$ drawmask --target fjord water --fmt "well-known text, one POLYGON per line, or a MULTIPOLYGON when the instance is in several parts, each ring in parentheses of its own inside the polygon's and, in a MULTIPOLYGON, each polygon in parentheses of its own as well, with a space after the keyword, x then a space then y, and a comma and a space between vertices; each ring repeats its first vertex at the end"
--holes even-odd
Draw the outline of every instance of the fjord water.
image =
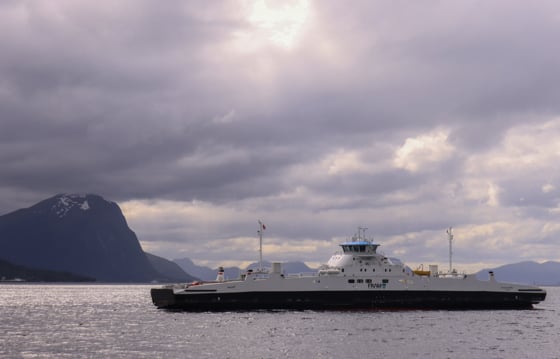
POLYGON ((548 299, 531 310, 513 311, 375 311, 324 312, 304 311, 201 313, 173 312, 158 310, 152 305, 149 293, 150 285, 86 285, 0 284, 0 358, 399 358, 412 357, 437 358, 558 358, 560 354, 560 287, 547 287, 548 299))

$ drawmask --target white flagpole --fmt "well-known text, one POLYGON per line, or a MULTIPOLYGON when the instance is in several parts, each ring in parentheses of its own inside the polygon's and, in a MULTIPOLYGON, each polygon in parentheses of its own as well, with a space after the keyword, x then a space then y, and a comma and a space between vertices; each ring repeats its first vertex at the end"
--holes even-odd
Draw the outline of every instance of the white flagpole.
POLYGON ((447 232, 448 236, 449 244, 449 268, 448 273, 451 274, 452 272, 452 245, 453 235, 453 231, 452 227, 449 227, 446 232, 447 232))
POLYGON ((259 233, 259 272, 262 272, 262 246, 263 228, 263 224, 261 220, 258 220, 259 226, 258 235, 259 233))

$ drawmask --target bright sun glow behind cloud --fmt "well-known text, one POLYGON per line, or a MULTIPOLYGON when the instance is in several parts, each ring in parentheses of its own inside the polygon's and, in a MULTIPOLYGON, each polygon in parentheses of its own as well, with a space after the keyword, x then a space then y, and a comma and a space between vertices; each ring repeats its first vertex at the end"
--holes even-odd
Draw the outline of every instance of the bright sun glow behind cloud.
POLYGON ((249 51, 271 44, 284 49, 289 50, 296 46, 298 40, 303 31, 303 28, 309 17, 310 7, 309 0, 274 1, 258 0, 248 0, 245 5, 246 11, 246 19, 250 25, 250 29, 236 33, 236 38, 238 47, 244 50, 249 51))

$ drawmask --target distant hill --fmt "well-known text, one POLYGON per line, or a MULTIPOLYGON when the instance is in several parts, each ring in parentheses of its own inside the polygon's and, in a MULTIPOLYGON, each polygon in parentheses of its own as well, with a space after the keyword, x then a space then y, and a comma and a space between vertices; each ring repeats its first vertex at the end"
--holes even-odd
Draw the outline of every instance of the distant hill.
MULTIPOLYGON (((173 259, 173 262, 183 269, 183 270, 199 280, 207 281, 210 280, 215 280, 217 275, 217 268, 213 269, 208 267, 196 265, 191 259, 187 258, 183 258, 179 259, 173 259)), ((224 267, 224 277, 227 279, 231 279, 238 278, 240 274, 239 268, 235 267, 224 267)))
MULTIPOLYGON (((182 258, 180 259, 174 259, 173 262, 177 263, 184 271, 201 280, 212 280, 216 279, 217 272, 217 268, 213 269, 208 267, 196 265, 190 258, 182 258)), ((309 267, 304 262, 286 262, 282 264, 283 270, 285 274, 295 273, 312 272, 317 270, 309 267)), ((248 269, 256 269, 260 265, 257 263, 251 263, 248 267, 243 269, 236 267, 224 267, 224 277, 227 279, 234 279, 239 277, 241 273, 245 272, 248 269)), ((272 263, 264 261, 263 263, 263 267, 270 268, 271 264, 272 263)))
POLYGON ((192 282, 198 279, 188 274, 177 264, 173 262, 152 254, 146 253, 147 258, 153 267, 158 273, 162 274, 162 278, 157 278, 154 280, 162 282, 164 281, 181 282, 192 282))
POLYGON ((13 264, 4 260, 0 259, 0 282, 7 281, 16 281, 20 280, 28 282, 90 282, 95 281, 95 279, 66 272, 53 271, 34 269, 13 264))
POLYGON ((498 281, 515 283, 556 286, 560 285, 560 262, 549 261, 544 263, 539 263, 531 261, 526 261, 524 262, 504 265, 496 268, 484 269, 477 273, 477 278, 482 279, 488 279, 488 271, 493 271, 498 281))
MULTIPOLYGON (((135 234, 128 226, 118 205, 97 195, 60 194, 40 202, 28 208, 18 210, 0 217, 0 251, 2 258, 12 263, 28 267, 56 271, 65 271, 92 278, 102 282, 131 282, 174 281, 175 273, 170 277, 156 270, 142 249, 135 234)), ((163 265, 159 263, 158 268, 163 271, 163 265)))

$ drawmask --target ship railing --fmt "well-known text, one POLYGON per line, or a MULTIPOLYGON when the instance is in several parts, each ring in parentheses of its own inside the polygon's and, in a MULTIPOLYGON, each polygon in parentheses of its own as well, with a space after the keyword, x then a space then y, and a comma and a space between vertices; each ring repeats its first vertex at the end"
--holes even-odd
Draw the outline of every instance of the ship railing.
POLYGON ((317 276, 317 272, 301 272, 299 273, 291 273, 286 275, 287 278, 293 278, 308 277, 312 277, 317 276))
POLYGON ((439 272, 438 272, 436 276, 440 278, 460 279, 462 279, 466 278, 467 275, 466 272, 462 272, 460 273, 456 271, 450 272, 452 273, 441 271, 439 272))
POLYGON ((266 279, 270 278, 270 273, 268 272, 264 272, 254 272, 247 276, 246 274, 245 278, 249 278, 255 280, 262 279, 266 279))

